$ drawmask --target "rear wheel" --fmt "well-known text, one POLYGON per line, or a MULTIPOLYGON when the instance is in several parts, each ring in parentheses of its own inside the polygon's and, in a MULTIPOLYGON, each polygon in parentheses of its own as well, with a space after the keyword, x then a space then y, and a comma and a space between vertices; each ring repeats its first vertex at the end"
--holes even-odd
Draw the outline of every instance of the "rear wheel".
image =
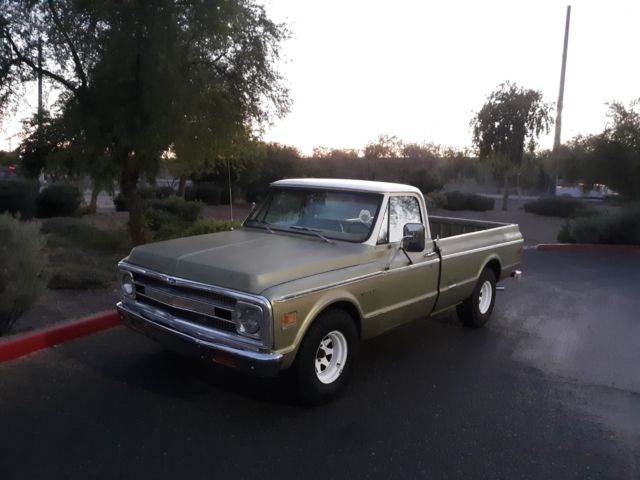
POLYGON ((352 371, 358 343, 358 334, 352 317, 343 310, 330 310, 321 314, 313 323, 306 334, 296 358, 293 368, 293 375, 300 398, 305 404, 316 405, 326 403, 338 395, 347 384, 352 371))
POLYGON ((465 326, 477 328, 486 324, 490 317, 495 304, 496 282, 495 274, 491 269, 485 268, 481 274, 471 296, 459 305, 457 307, 457 311, 459 319, 465 326))

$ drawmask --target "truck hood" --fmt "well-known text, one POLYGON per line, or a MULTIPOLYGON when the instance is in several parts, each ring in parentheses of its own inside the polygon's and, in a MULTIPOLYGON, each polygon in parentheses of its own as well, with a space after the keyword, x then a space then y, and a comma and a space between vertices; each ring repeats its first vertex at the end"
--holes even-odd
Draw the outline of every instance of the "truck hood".
POLYGON ((183 238, 140 246, 133 249, 125 262, 176 277, 255 294, 259 294, 268 288, 300 278, 375 261, 375 250, 367 245, 343 242, 327 243, 317 237, 301 234, 285 234, 249 229, 240 229, 233 231, 183 238))

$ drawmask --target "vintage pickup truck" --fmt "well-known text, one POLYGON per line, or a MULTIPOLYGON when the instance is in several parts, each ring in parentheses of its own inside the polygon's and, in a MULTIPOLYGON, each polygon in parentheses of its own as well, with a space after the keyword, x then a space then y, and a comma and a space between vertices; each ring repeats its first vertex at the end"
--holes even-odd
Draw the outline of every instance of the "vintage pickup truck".
POLYGON ((360 339, 370 338, 397 326, 456 306, 462 324, 478 328, 488 321, 494 306, 497 282, 509 276, 518 277, 523 241, 518 225, 427 216, 425 201, 418 188, 399 184, 365 181, 326 179, 289 179, 273 182, 268 196, 251 212, 240 228, 232 231, 178 239, 136 247, 119 265, 122 299, 117 306, 123 322, 175 350, 258 375, 275 375, 287 369, 303 400, 309 403, 323 403, 338 394, 349 379, 360 339))

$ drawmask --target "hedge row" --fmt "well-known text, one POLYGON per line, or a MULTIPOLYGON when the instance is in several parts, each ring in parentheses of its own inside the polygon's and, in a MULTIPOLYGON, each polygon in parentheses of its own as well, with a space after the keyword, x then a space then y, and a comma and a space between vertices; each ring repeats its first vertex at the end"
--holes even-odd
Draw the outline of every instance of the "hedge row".
POLYGON ((484 211, 493 210, 495 202, 493 198, 485 197, 480 195, 468 193, 464 193, 457 191, 445 193, 446 203, 443 207, 448 210, 458 211, 461 210, 484 211))
POLYGON ((27 221, 35 216, 42 218, 46 218, 58 216, 72 216, 77 214, 82 200, 81 191, 76 186, 65 184, 54 184, 47 187, 38 193, 38 185, 36 181, 20 178, 14 178, 0 181, 0 212, 6 212, 27 221))
POLYGON ((563 226, 558 236, 558 241, 564 243, 583 243, 640 245, 640 203, 626 207, 615 213, 604 213, 597 215, 582 216, 568 222, 563 226))
POLYGON ((560 196, 561 197, 544 197, 525 203, 523 208, 526 212, 544 216, 553 216, 567 218, 583 214, 588 214, 592 211, 585 202, 577 198, 560 196))

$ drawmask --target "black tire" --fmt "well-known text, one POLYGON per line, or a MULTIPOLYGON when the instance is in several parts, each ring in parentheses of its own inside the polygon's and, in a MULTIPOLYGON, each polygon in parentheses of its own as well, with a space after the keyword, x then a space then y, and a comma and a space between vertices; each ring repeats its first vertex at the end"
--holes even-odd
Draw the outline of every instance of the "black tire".
MULTIPOLYGON (((485 268, 482 272, 474 289, 470 297, 457 306, 457 313, 460 320, 466 327, 478 328, 484 326, 490 318, 494 307, 496 295, 496 277, 494 272, 490 268, 485 268), (490 286, 490 292, 491 296, 489 304, 487 309, 486 303, 481 309, 481 298, 483 287, 487 282, 490 286)), ((488 287, 485 286, 485 294, 488 287)))
MULTIPOLYGON (((290 372, 300 399, 305 405, 320 405, 328 402, 340 394, 347 384, 352 373, 358 346, 358 335, 354 320, 347 312, 337 309, 333 309, 322 313, 313 323, 307 332, 303 340, 291 372, 290 372), (334 359, 329 355, 324 356, 325 350, 321 348, 321 342, 325 339, 325 346, 330 345, 332 350, 338 351, 338 347, 326 342, 327 339, 337 338, 341 346, 346 342, 346 360, 337 366, 338 355, 334 359), (325 367, 326 371, 337 372, 337 377, 328 383, 324 383, 319 379, 323 373, 318 374, 316 370, 316 360, 322 362, 322 358, 328 359, 329 365, 325 367)), ((326 381, 332 379, 324 377, 326 381)))

